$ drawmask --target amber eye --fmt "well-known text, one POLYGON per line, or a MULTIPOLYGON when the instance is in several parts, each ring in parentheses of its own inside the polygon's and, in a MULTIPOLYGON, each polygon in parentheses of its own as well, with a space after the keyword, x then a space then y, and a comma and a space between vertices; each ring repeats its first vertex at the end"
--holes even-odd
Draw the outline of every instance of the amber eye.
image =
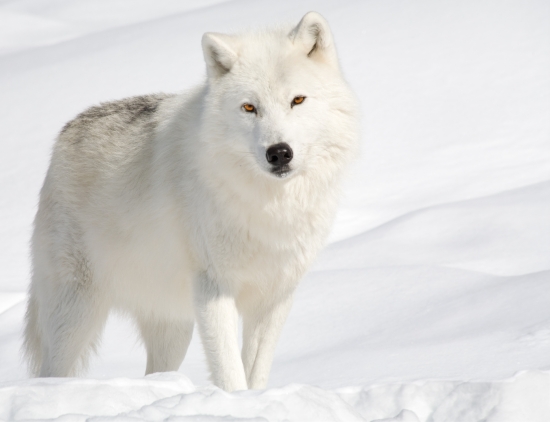
POLYGON ((256 110, 254 106, 250 104, 244 104, 243 107, 246 112, 250 112, 251 113, 256 111, 256 110))
POLYGON ((304 96, 296 96, 293 100, 291 104, 291 107, 295 106, 293 105, 298 105, 304 102, 304 101, 306 97, 304 96))

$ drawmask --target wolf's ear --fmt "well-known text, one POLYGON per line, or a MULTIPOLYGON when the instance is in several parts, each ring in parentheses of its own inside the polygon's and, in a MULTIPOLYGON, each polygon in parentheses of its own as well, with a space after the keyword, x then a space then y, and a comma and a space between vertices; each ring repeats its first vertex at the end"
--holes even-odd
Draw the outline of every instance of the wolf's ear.
POLYGON ((297 26, 293 29, 289 35, 294 45, 303 50, 308 57, 318 60, 327 62, 336 66, 338 65, 337 57, 330 29, 326 20, 319 14, 315 12, 308 12, 301 20, 297 26))
POLYGON ((236 61, 238 57, 235 40, 231 36, 217 33, 205 33, 202 38, 202 46, 204 58, 207 65, 208 77, 219 77, 229 72, 236 61))

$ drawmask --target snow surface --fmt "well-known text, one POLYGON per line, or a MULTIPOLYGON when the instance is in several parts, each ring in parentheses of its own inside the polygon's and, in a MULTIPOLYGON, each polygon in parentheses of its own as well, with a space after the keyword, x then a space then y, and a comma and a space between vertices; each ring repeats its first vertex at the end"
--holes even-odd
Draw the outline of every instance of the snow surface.
POLYGON ((228 420, 303 420, 548 422, 550 417, 550 5, 546 0, 461 0, 265 1, 93 0, 0 0, 0 309, 0 420, 228 420), (179 372, 144 376, 145 354, 131 322, 118 314, 109 319, 102 346, 85 379, 28 379, 20 351, 25 294, 29 279, 28 246, 39 190, 47 168, 52 141, 64 123, 88 106, 102 101, 151 92, 181 90, 200 82, 205 75, 199 39, 204 31, 232 31, 245 27, 299 20, 309 9, 321 12, 332 26, 345 74, 363 103, 363 149, 345 186, 345 197, 329 245, 298 289, 295 304, 278 346, 268 390, 228 393, 211 386, 197 335, 179 372))

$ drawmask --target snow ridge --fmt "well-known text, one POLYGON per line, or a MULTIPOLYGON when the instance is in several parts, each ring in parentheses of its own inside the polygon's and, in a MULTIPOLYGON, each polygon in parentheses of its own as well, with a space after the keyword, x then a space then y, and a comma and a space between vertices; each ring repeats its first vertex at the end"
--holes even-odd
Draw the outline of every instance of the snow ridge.
POLYGON ((499 422, 538 421, 550 415, 548 396, 550 389, 550 372, 526 371, 506 380, 494 382, 427 381, 408 383, 397 383, 328 390, 306 385, 293 385, 265 391, 248 391, 227 393, 215 387, 196 388, 184 375, 177 373, 156 374, 140 379, 113 379, 101 380, 67 379, 31 380, 9 385, 0 385, 0 420, 32 420, 38 418, 45 421, 129 421, 202 420, 251 421, 325 421, 418 422, 422 421, 499 422), (47 397, 56 397, 56 406, 52 406, 47 397))

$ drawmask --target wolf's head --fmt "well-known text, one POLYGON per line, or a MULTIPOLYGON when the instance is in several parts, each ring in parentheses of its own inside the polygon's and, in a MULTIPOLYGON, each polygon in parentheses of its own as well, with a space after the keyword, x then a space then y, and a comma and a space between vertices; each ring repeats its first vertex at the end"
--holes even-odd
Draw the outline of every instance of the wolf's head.
POLYGON ((357 101, 342 77, 332 36, 326 20, 314 11, 304 16, 297 26, 233 35, 205 33, 201 42, 207 67, 208 81, 204 112, 204 125, 216 165, 232 172, 245 172, 261 179, 288 180, 298 175, 324 177, 332 177, 354 150, 357 139, 357 101))

